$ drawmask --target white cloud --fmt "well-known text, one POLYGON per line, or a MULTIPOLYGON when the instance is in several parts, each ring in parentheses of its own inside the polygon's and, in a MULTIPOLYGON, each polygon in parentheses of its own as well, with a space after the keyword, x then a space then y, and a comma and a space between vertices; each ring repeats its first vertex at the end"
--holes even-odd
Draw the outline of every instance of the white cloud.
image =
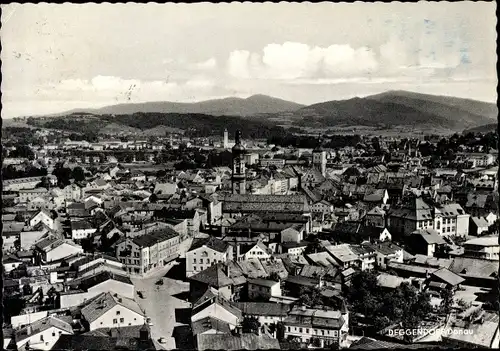
POLYGON ((312 47, 306 44, 293 42, 286 42, 282 44, 270 44, 263 48, 262 54, 241 50, 231 52, 228 61, 229 74, 234 77, 247 79, 249 78, 289 80, 301 78, 309 78, 321 76, 326 77, 336 77, 344 75, 358 75, 373 71, 379 68, 375 53, 367 47, 353 48, 348 45, 332 45, 328 47, 312 47))
POLYGON ((216 68, 217 66, 217 61, 215 58, 211 58, 205 61, 196 63, 190 66, 194 69, 199 70, 211 70, 216 68))
POLYGON ((237 78, 251 78, 250 71, 250 57, 251 55, 249 51, 243 50, 237 50, 230 53, 228 61, 228 70, 230 75, 237 78))

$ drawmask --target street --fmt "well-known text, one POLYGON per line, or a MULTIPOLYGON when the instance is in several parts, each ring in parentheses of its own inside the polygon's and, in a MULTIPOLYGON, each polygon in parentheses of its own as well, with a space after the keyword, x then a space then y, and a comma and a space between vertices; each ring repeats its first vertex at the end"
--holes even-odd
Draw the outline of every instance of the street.
POLYGON ((161 277, 169 271, 170 266, 160 270, 153 275, 146 278, 131 278, 135 288, 135 299, 146 314, 153 324, 151 327, 151 336, 157 349, 176 349, 175 339, 172 335, 175 327, 185 325, 180 323, 176 322, 176 309, 189 308, 189 303, 173 296, 179 294, 186 293, 189 289, 189 283, 161 277), (167 341, 161 345, 158 341, 162 336, 167 341), (157 285, 156 283, 159 279, 163 279, 163 285, 157 285), (144 299, 136 295, 138 291, 142 292, 144 299))

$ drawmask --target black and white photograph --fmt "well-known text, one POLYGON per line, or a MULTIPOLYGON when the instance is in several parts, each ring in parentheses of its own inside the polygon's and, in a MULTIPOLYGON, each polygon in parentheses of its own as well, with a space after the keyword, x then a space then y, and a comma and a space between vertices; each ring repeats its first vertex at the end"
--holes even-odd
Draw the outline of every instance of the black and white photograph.
POLYGON ((2 281, 3 350, 289 350, 460 349, 500 347, 498 142, 496 1, 354 2, 121 3, 1 4, 2 281))

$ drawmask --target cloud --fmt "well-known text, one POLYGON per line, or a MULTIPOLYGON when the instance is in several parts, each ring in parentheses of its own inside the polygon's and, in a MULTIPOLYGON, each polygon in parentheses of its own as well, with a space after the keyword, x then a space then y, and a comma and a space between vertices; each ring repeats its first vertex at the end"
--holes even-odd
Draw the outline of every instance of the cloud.
POLYGON ((183 82, 152 80, 126 79, 114 76, 97 76, 89 80, 79 79, 72 79, 64 80, 46 85, 35 93, 30 94, 29 98, 34 98, 38 100, 64 100, 73 101, 77 100, 87 101, 92 104, 97 103, 121 103, 130 102, 163 101, 167 100, 174 101, 184 100, 186 96, 193 98, 203 99, 206 96, 212 96, 212 91, 215 87, 215 82, 205 77, 197 77, 183 82))
POLYGON ((375 52, 368 47, 353 48, 349 45, 332 45, 328 47, 312 47, 306 44, 294 42, 286 42, 282 44, 269 44, 263 48, 262 53, 251 53, 245 50, 237 50, 230 53, 228 61, 228 72, 233 77, 246 79, 250 78, 287 80, 316 77, 321 78, 364 74, 376 70, 378 66, 375 52))
POLYGON ((191 65, 190 67, 193 69, 198 70, 211 70, 216 68, 217 66, 217 60, 213 57, 205 61, 196 63, 191 65))

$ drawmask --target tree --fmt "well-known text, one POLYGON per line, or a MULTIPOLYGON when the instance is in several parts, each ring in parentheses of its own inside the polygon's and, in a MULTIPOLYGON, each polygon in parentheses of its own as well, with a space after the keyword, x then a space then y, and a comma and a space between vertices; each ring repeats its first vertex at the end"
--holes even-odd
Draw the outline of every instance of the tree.
POLYGON ((278 282, 280 281, 280 277, 278 273, 275 271, 274 271, 269 275, 269 279, 274 281, 278 282))
POLYGON ((157 195, 153 193, 149 198, 149 201, 152 203, 156 203, 158 199, 158 196, 157 195))
POLYGON ((61 164, 54 169, 53 174, 53 175, 57 177, 59 186, 62 188, 72 183, 70 181, 72 172, 71 169, 64 167, 63 168, 61 164))
POLYGON ((247 333, 251 333, 252 332, 256 334, 258 334, 259 329, 261 325, 257 318, 252 316, 244 316, 243 320, 242 325, 243 332, 247 333))
POLYGON ((316 235, 315 235, 307 238, 309 242, 304 251, 304 254, 310 254, 314 253, 321 252, 323 248, 322 247, 319 240, 316 235))
POLYGON ((86 179, 84 170, 80 167, 79 166, 72 169, 71 176, 76 182, 80 182, 86 179))
POLYGON ((440 295, 441 295, 442 300, 440 306, 440 308, 441 312, 448 316, 451 311, 451 309, 453 302, 453 293, 451 289, 447 288, 446 288, 442 290, 440 295))

